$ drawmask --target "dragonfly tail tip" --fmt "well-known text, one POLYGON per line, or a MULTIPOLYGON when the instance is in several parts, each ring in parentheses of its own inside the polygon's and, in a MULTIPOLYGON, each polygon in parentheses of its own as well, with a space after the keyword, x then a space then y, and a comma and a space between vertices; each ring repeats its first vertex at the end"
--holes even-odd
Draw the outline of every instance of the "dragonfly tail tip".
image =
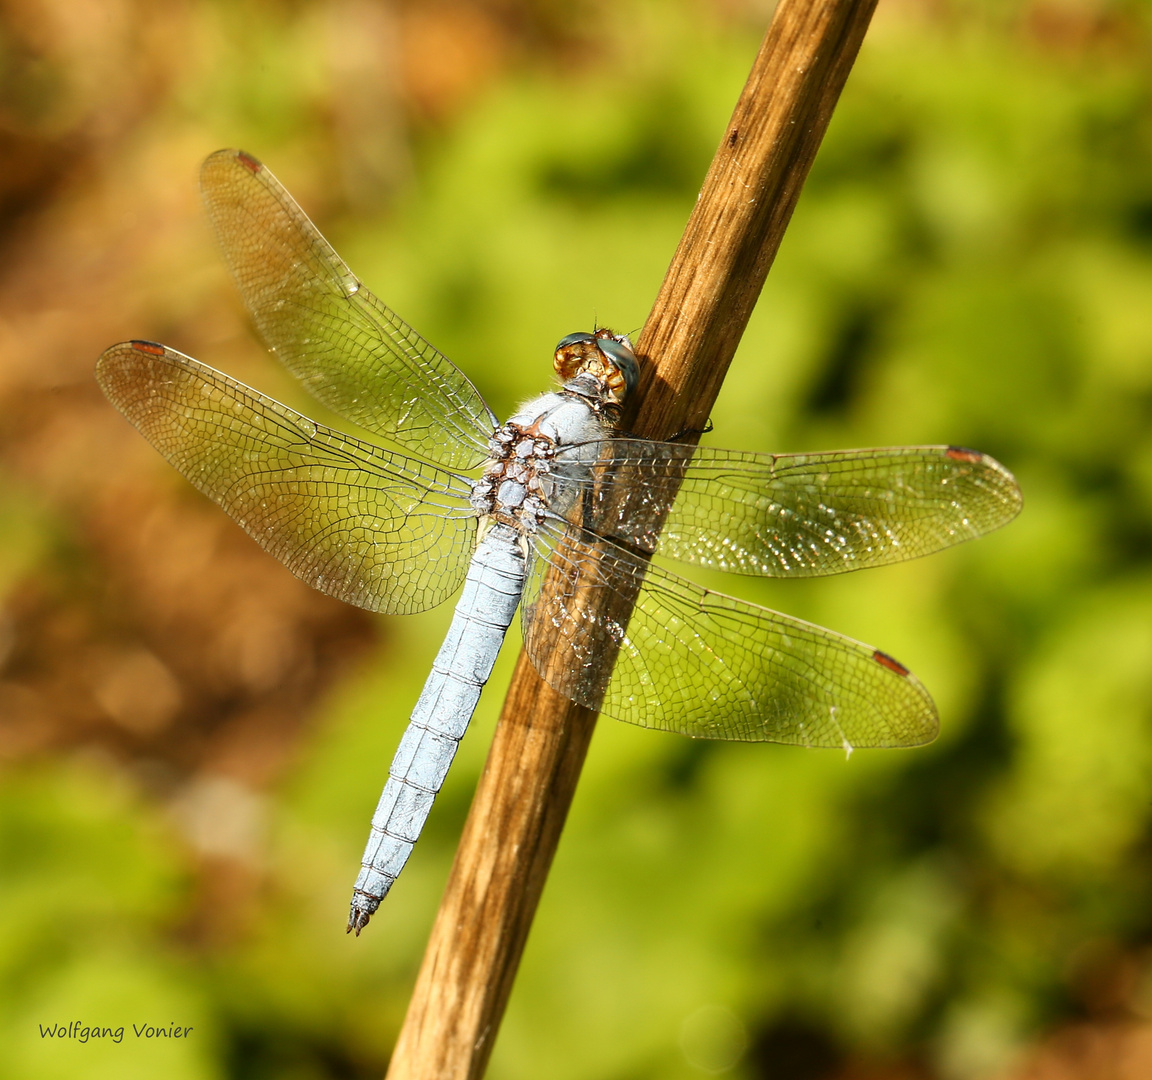
POLYGON ((371 917, 371 913, 364 911, 353 906, 346 929, 346 933, 354 932, 358 938, 364 927, 366 927, 371 917))
POLYGON ((367 920, 361 921, 357 916, 349 919, 346 929, 346 933, 354 933, 358 938, 367 920))

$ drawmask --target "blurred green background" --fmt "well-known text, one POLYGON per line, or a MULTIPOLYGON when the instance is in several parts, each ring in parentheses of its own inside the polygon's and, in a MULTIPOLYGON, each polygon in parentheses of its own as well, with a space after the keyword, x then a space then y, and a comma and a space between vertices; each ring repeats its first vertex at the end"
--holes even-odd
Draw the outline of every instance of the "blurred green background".
MULTIPOLYGON (((268 163, 368 285, 470 373, 499 415, 548 384, 555 340, 597 322, 629 332, 641 327, 771 12, 754 0, 237 0, 5 0, 0 7, 0 1070, 2 1078, 372 1078, 385 1070, 516 651, 507 648, 423 838, 397 889, 360 940, 344 936, 348 893, 386 767, 451 611, 376 619, 309 592, 170 470, 98 394, 91 367, 104 346, 130 336, 159 339, 315 413, 254 340, 198 208, 196 168, 218 146, 242 146, 268 163), (41 1037, 42 1025, 126 1025, 124 1042, 41 1037), (185 1041, 134 1039, 130 1024, 193 1026, 185 1041)), ((491 1062, 493 1080, 683 1080, 713 1075, 780 1080, 1134 1080, 1152 1075, 1152 7, 1136 0, 883 0, 714 414, 713 445, 781 451, 924 442, 974 445, 1009 465, 1025 490, 1026 512, 1002 533, 923 561, 823 582, 724 582, 727 589, 871 642, 909 663, 938 700, 943 734, 927 749, 842 755, 768 746, 702 744, 602 721, 491 1062)))

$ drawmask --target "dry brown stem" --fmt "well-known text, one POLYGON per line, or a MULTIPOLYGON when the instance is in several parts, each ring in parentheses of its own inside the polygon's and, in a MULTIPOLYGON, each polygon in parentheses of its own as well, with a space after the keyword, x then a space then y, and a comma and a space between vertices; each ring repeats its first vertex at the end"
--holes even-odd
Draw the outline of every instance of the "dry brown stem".
MULTIPOLYGON (((645 368, 636 415, 625 418, 625 429, 653 439, 703 427, 761 288, 869 22, 876 0, 781 0, 636 348, 645 368)), ((389 1080, 475 1080, 483 1075, 597 718, 549 688, 521 653, 388 1073, 389 1080)))

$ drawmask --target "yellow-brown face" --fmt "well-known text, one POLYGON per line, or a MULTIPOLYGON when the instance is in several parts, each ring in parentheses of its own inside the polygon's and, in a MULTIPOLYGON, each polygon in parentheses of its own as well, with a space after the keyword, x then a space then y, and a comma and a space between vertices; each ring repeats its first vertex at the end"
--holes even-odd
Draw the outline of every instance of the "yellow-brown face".
POLYGON ((558 343, 554 359, 554 368, 565 383, 583 372, 592 375, 603 385, 609 398, 616 403, 621 403, 638 382, 638 368, 630 341, 625 335, 616 335, 604 328, 592 333, 580 332, 568 335, 558 343))

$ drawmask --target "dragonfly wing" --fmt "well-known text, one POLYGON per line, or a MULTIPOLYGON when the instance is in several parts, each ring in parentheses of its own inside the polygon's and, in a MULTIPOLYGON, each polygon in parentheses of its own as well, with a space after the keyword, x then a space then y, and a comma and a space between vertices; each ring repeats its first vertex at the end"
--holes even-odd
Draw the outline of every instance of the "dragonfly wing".
POLYGON ((779 577, 821 576, 911 559, 987 533, 1009 522, 1023 506, 1020 491, 1012 475, 992 458, 977 451, 943 445, 772 455, 618 438, 602 442, 597 464, 590 469, 579 462, 580 447, 559 456, 553 470, 572 484, 565 511, 568 522, 638 549, 729 572, 779 577))
POLYGON ((468 468, 487 458, 487 439, 498 423, 466 375, 363 286, 270 171, 242 150, 220 150, 205 161, 201 175, 202 193, 219 241, 248 309, 269 348, 321 403, 365 429, 399 441, 415 453, 451 468, 468 468))
POLYGON ((132 341, 112 346, 98 360, 97 379, 109 399, 186 478, 228 512, 257 542, 308 584, 339 599, 374 611, 411 614, 443 602, 462 582, 472 550, 477 518, 468 506, 469 485, 456 475, 350 437, 316 423, 231 378, 175 351, 150 342, 132 341))
POLYGON ((899 662, 871 647, 807 622, 701 588, 589 534, 573 529, 553 532, 538 551, 525 588, 522 611, 525 645, 539 673, 553 688, 581 704, 632 724, 704 738, 774 742, 836 748, 914 746, 931 741, 938 731, 938 716, 928 691, 899 662), (625 611, 630 596, 637 601, 630 615, 625 611))

